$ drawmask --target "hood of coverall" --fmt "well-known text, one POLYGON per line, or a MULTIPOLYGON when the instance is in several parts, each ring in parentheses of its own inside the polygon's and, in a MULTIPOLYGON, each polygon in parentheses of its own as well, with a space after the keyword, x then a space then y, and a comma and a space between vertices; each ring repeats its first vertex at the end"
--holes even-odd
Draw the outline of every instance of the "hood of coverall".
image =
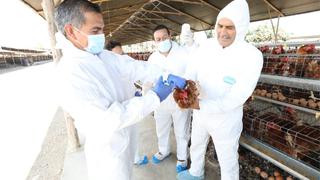
POLYGON ((217 25, 220 19, 225 18, 227 18, 231 20, 234 24, 236 29, 236 33, 235 42, 243 41, 245 40, 245 36, 247 32, 249 25, 250 19, 249 8, 247 3, 246 0, 234 0, 222 9, 219 14, 216 21, 215 28, 216 29, 217 29, 217 25))

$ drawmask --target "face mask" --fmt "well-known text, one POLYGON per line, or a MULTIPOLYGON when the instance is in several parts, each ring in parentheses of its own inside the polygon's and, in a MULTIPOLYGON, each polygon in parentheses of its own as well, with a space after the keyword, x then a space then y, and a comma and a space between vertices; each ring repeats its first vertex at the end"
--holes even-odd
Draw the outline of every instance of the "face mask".
POLYGON ((88 52, 94 54, 98 54, 104 49, 105 43, 105 38, 104 34, 99 34, 95 35, 87 35, 88 39, 88 46, 84 49, 88 52))
POLYGON ((158 48, 159 52, 164 53, 168 52, 171 48, 172 44, 171 46, 171 42, 168 38, 167 40, 162 41, 158 44, 158 48))
POLYGON ((104 49, 105 43, 105 38, 104 34, 90 35, 88 35, 81 31, 77 29, 80 33, 86 36, 87 36, 88 42, 88 44, 86 48, 83 48, 88 52, 94 54, 98 54, 104 49))

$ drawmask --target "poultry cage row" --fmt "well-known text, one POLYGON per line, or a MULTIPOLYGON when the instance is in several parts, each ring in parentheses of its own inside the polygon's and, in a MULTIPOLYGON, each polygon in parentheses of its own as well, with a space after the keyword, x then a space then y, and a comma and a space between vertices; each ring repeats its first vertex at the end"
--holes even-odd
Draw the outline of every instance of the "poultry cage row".
MULTIPOLYGON (((263 53, 264 61, 262 72, 258 83, 251 97, 244 105, 243 126, 243 131, 240 140, 240 145, 248 150, 253 152, 274 165, 299 179, 319 179, 320 175, 320 45, 320 41, 313 43, 294 43, 285 45, 263 45, 258 48, 263 53)), ((206 155, 208 162, 215 163, 217 159, 214 149, 214 142, 210 141, 206 155)))
POLYGON ((252 151, 272 161, 278 166, 287 170, 303 179, 317 179, 320 175, 320 46, 320 42, 316 41, 310 43, 294 43, 283 45, 262 45, 258 47, 263 54, 264 62, 261 76, 251 98, 244 106, 243 126, 242 143, 240 139, 240 144, 252 151))
POLYGON ((251 136, 271 146, 293 158, 303 162, 319 170, 320 170, 320 127, 319 120, 316 119, 314 115, 302 112, 298 110, 280 105, 276 105, 272 103, 268 103, 258 100, 248 103, 244 111, 243 126, 243 133, 251 136))
POLYGON ((8 64, 21 65, 25 65, 29 64, 30 65, 37 62, 49 61, 53 59, 52 55, 46 54, 32 54, 12 53, 8 53, 0 52, 0 65, 7 66, 8 64))
POLYGON ((314 44, 308 44, 298 47, 288 47, 286 48, 282 45, 277 46, 272 49, 268 46, 263 46, 258 49, 263 53, 264 59, 264 65, 262 71, 263 73, 268 74, 283 76, 314 79, 320 80, 320 49, 314 44))

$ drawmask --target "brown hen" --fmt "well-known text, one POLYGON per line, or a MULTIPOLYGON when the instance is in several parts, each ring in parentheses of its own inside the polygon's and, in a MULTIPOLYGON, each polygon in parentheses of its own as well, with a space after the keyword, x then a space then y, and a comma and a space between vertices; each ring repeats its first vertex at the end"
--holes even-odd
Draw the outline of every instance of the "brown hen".
POLYGON ((198 100, 199 92, 195 82, 191 80, 187 80, 186 83, 186 85, 184 89, 181 89, 177 88, 174 90, 173 97, 175 101, 178 105, 181 108, 185 109, 189 108, 193 108, 198 107, 198 100))

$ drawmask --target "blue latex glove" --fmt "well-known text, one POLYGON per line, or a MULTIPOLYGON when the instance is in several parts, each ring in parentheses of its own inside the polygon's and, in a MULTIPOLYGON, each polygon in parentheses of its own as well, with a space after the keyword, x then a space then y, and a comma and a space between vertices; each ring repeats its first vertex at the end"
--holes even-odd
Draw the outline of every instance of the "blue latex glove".
POLYGON ((134 95, 137 97, 143 96, 142 95, 142 93, 140 91, 136 91, 134 95))
POLYGON ((174 86, 173 82, 169 82, 167 83, 163 82, 163 78, 161 75, 153 89, 152 90, 157 94, 160 99, 160 103, 161 102, 167 98, 168 96, 173 90, 175 86, 174 86))
POLYGON ((167 79, 167 80, 169 83, 173 83, 175 87, 177 87, 181 89, 185 89, 184 88, 186 85, 186 79, 183 78, 172 74, 169 74, 168 78, 167 79))

